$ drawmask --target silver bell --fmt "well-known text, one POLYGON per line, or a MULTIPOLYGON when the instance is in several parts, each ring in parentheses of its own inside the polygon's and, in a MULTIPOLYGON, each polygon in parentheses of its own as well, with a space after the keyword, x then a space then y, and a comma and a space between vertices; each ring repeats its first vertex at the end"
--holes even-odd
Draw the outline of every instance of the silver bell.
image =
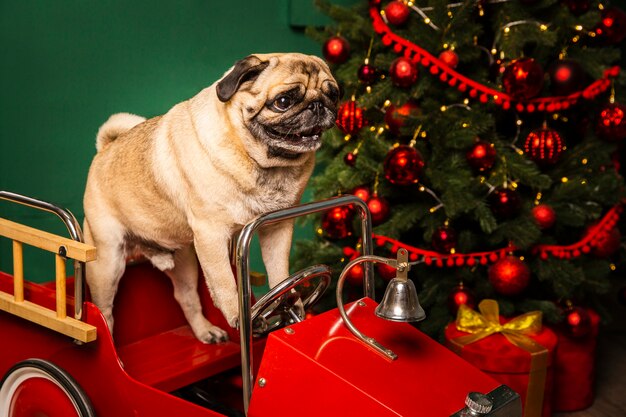
POLYGON ((375 314, 379 317, 387 320, 403 322, 415 322, 423 320, 426 316, 424 311, 419 302, 416 289, 412 280, 395 277, 391 280, 386 289, 383 299, 376 309, 375 314))

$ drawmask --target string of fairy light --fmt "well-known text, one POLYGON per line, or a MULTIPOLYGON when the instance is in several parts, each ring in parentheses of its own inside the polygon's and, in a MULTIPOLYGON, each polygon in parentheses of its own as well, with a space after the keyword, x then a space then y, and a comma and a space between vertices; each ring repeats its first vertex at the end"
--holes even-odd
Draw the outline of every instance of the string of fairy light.
MULTIPOLYGON (((495 46, 500 36, 509 34, 512 28, 519 25, 535 25, 542 32, 549 30, 549 24, 531 20, 520 20, 505 24, 496 34, 496 38, 490 51, 496 56, 498 52, 495 46)), ((436 31, 441 31, 440 25, 435 24, 427 13, 434 9, 431 7, 419 7, 413 1, 401 0, 395 0, 403 4, 410 10, 419 15, 419 21, 436 31)), ((575 34, 571 39, 572 43, 578 43, 583 35, 592 38, 596 37, 597 33, 593 30, 590 30, 579 24, 575 24, 572 28, 575 34)), ((514 0, 488 0, 486 1, 477 1, 476 6, 481 17, 485 15, 483 4, 491 4, 506 3, 514 0)), ((448 10, 447 15, 451 20, 454 16, 454 9, 465 6, 465 2, 455 2, 447 5, 448 10)), ((386 10, 382 8, 379 12, 385 23, 389 23, 386 10)), ((600 11, 605 10, 605 4, 599 3, 596 8, 600 11)), ((443 49, 454 48, 454 46, 444 42, 443 49)))

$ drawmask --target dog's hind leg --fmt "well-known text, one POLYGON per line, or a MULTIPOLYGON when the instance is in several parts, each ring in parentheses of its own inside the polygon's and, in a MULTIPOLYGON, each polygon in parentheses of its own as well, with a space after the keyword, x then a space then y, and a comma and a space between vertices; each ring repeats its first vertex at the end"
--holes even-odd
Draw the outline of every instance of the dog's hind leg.
MULTIPOLYGON (((101 239, 95 240, 88 221, 85 221, 84 226, 85 243, 96 246, 97 250, 97 259, 86 264, 86 280, 88 284, 92 300, 102 313, 106 320, 110 331, 113 332, 114 319, 113 316, 113 304, 119 282, 125 270, 125 256, 123 240, 110 239, 116 233, 108 233, 106 242, 101 239)), ((122 232, 118 235, 123 236, 122 232)))
POLYGON ((174 253, 174 268, 163 271, 172 279, 174 290, 174 296, 180 305, 187 320, 191 326, 196 337, 201 341, 205 343, 213 343, 228 340, 228 335, 225 331, 209 322, 203 315, 200 300, 198 293, 198 263, 193 245, 191 245, 178 250, 174 253))

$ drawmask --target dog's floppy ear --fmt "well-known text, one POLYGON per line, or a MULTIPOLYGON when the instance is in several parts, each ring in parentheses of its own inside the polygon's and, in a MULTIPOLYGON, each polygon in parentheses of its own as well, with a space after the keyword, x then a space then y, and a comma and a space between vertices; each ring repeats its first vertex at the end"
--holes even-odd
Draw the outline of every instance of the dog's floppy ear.
POLYGON ((263 61, 252 54, 236 63, 231 71, 219 81, 216 87, 217 95, 220 101, 227 102, 237 91, 241 85, 246 81, 252 80, 258 76, 270 63, 267 61, 263 61))

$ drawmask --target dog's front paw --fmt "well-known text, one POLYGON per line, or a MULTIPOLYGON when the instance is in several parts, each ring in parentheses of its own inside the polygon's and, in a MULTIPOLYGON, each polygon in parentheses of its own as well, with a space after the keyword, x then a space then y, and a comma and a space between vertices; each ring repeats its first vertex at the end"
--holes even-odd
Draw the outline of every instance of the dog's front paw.
POLYGON ((203 334, 197 335, 197 338, 204 343, 211 344, 215 343, 224 342, 229 339, 228 333, 222 329, 214 325, 210 325, 203 334))
POLYGON ((228 333, 219 327, 214 325, 203 317, 201 315, 198 320, 191 322, 190 323, 194 334, 199 341, 209 344, 222 342, 229 340, 228 333))

